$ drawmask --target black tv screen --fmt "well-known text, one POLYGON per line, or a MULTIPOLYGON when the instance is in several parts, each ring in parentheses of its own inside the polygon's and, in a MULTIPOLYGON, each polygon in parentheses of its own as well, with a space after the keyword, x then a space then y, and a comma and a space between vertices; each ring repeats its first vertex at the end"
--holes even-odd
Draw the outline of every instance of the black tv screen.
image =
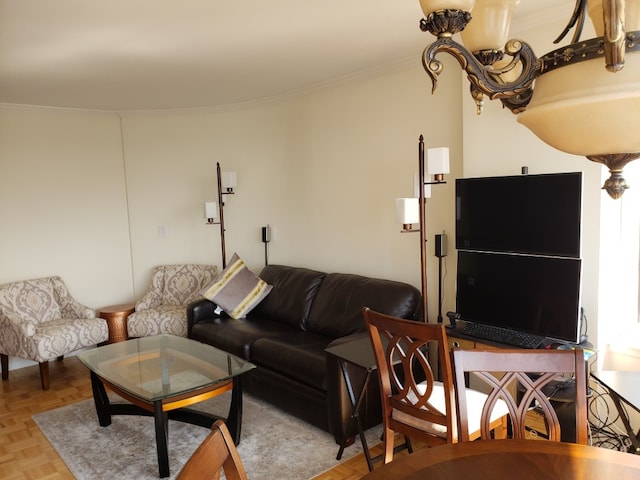
POLYGON ((580 281, 581 259, 498 253, 458 251, 456 309, 462 320, 508 328, 573 343, 580 343, 580 281))
POLYGON ((568 173, 456 179, 456 248, 460 250, 512 252, 580 258, 582 172, 568 173))

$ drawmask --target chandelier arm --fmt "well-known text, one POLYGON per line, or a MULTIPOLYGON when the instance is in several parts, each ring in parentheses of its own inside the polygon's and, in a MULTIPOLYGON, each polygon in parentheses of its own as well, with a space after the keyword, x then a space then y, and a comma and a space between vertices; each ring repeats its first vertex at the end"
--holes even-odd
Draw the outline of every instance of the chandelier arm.
MULTIPOLYGON (((586 61, 597 58, 602 58, 606 41, 602 36, 580 42, 576 45, 571 45, 559 48, 544 55, 540 58, 542 74, 562 67, 566 65, 586 61)), ((640 31, 625 32, 625 42, 624 42, 626 53, 636 52, 640 52, 640 31)))
POLYGON ((576 0, 576 5, 568 23, 558 37, 552 42, 556 44, 563 40, 564 38, 575 25, 577 30, 575 31, 572 39, 572 43, 576 43, 580 38, 587 14, 587 0, 576 0))
MULTIPOLYGON (((432 94, 437 89, 437 78, 443 70, 443 64, 435 58, 441 51, 447 53, 455 58, 466 73, 473 89, 493 99, 530 98, 533 82, 540 74, 542 70, 542 62, 538 59, 530 46, 525 42, 518 40, 509 40, 505 47, 505 53, 513 58, 507 66, 497 70, 490 66, 486 66, 477 60, 473 54, 449 37, 440 37, 424 50, 422 58, 423 67, 432 81, 432 94), (505 82, 498 77, 502 71, 511 71, 516 64, 520 64, 522 68, 520 75, 511 82, 505 82)), ((527 105, 518 106, 521 110, 527 105)))
POLYGON ((614 72, 621 70, 624 66, 625 46, 625 0, 603 0, 602 4, 603 6, 604 27, 605 55, 606 66, 607 70, 614 72))

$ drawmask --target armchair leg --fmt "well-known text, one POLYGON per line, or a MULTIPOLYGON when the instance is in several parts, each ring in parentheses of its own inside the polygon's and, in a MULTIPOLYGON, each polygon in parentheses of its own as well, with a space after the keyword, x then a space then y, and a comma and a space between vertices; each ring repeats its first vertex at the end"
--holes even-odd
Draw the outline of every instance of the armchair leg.
POLYGON ((44 362, 40 362, 39 365, 41 384, 42 390, 48 390, 50 385, 49 378, 49 363, 50 362, 46 361, 44 362))
POLYGON ((0 354, 0 358, 1 370, 2 380, 7 380, 9 375, 9 364, 8 366, 9 360, 8 355, 4 354, 0 354))

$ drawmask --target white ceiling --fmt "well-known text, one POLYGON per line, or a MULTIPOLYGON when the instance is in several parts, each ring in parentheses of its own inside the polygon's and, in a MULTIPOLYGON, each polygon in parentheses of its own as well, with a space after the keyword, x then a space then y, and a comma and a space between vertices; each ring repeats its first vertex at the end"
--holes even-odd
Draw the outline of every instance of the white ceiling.
MULTIPOLYGON (((241 103, 282 96, 356 74, 405 62, 420 62, 421 51, 432 39, 431 35, 420 31, 418 25, 422 15, 418 0, 322 0, 318 2, 297 0, 0 0, 0 103, 115 110, 161 109, 202 107, 241 103)), ((524 0, 518 8, 520 16, 552 6, 557 0, 524 0)))

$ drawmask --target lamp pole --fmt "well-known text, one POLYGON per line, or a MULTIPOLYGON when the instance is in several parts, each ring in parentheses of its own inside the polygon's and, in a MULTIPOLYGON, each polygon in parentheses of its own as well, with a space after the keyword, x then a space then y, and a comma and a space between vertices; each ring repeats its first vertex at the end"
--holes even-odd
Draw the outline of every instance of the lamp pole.
POLYGON ((218 200, 219 208, 221 244, 222 264, 223 270, 226 266, 226 255, 225 238, 224 215, 224 205, 222 193, 222 188, 221 171, 220 164, 221 163, 217 162, 217 180, 218 200))
POLYGON ((424 140, 423 135, 420 135, 418 144, 419 182, 419 208, 420 230, 421 273, 422 303, 423 322, 428 323, 428 308, 427 285, 427 276, 426 261, 427 257, 426 246, 426 219, 425 214, 426 206, 424 189, 425 181, 425 163, 424 140))

